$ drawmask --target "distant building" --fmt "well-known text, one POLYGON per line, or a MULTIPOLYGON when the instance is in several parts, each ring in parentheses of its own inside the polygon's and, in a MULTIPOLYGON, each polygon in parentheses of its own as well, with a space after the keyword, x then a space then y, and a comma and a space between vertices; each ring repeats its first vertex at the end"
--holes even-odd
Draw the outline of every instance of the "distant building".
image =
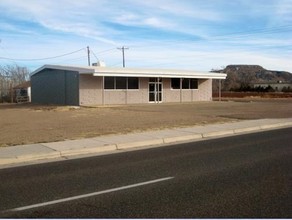
POLYGON ((265 89, 266 88, 270 86, 271 87, 276 91, 279 91, 280 92, 286 89, 291 90, 292 88, 292 83, 288 82, 284 82, 281 81, 277 82, 268 82, 258 83, 254 83, 253 86, 254 88, 261 87, 265 89))
POLYGON ((128 68, 113 68, 102 66, 94 66, 80 67, 52 65, 45 65, 31 73, 32 97, 32 103, 70 105, 102 105, 123 104, 146 103, 177 102, 208 101, 212 100, 212 79, 225 79, 227 74, 206 72, 200 72, 181 70, 148 69, 128 68))

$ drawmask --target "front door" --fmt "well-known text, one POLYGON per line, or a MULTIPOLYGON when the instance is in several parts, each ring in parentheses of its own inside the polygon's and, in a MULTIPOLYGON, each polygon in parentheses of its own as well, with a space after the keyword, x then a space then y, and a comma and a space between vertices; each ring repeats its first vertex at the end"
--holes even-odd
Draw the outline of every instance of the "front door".
POLYGON ((149 81, 149 102, 153 103, 157 103, 162 102, 162 82, 161 78, 150 78, 149 81))

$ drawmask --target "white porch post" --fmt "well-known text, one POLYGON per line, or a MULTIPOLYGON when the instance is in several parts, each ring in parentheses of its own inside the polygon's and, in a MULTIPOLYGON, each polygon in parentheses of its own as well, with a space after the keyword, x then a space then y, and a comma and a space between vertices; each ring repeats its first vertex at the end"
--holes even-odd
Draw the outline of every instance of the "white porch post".
POLYGON ((104 83, 105 79, 104 81, 104 76, 102 76, 102 105, 106 104, 105 103, 105 99, 104 101, 105 97, 103 96, 105 96, 104 92, 105 93, 104 87, 104 83))
POLYGON ((221 101, 221 79, 219 79, 219 101, 221 101))
POLYGON ((180 102, 182 102, 182 78, 180 78, 180 102))

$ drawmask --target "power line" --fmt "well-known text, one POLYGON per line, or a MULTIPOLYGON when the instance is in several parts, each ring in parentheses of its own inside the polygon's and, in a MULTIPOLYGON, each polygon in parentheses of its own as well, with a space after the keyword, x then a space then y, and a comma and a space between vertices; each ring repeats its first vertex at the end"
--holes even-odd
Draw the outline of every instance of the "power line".
POLYGON ((97 61, 99 60, 95 53, 94 54, 93 50, 91 50, 89 51, 93 54, 97 61))
POLYGON ((112 48, 110 49, 109 49, 98 52, 96 53, 99 54, 106 53, 113 50, 116 50, 116 48, 112 48))
POLYGON ((69 55, 73 54, 86 49, 87 48, 81 48, 81 49, 68 53, 64 54, 51 57, 41 58, 24 59, 19 58, 15 58, 1 57, 0 58, 1 59, 16 61, 39 61, 44 60, 53 59, 69 55))
MULTIPOLYGON (((292 31, 292 29, 288 29, 292 27, 292 25, 284 25, 280 26, 271 28, 262 28, 254 29, 247 31, 242 31, 219 35, 212 35, 211 37, 207 37, 199 39, 196 39, 196 41, 211 41, 226 40, 227 37, 232 37, 232 39, 254 36, 257 34, 270 34, 277 33, 288 32, 292 31)), ((170 44, 188 41, 193 41, 192 37, 190 35, 189 37, 185 37, 180 39, 181 40, 163 40, 163 42, 162 43, 159 39, 159 44, 167 45, 170 44)), ((146 48, 152 47, 156 47, 158 46, 153 43, 158 42, 154 40, 152 45, 144 45, 146 46, 140 45, 129 45, 132 47, 139 48, 143 48, 148 47, 146 48)), ((157 45, 160 46, 162 45, 157 45)))

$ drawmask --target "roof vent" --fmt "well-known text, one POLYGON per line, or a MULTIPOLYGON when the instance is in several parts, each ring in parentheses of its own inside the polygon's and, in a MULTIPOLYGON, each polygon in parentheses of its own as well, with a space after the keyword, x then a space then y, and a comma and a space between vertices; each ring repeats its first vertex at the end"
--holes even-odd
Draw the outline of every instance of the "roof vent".
POLYGON ((92 63, 92 66, 105 67, 106 66, 105 62, 101 61, 97 61, 96 63, 92 63))

